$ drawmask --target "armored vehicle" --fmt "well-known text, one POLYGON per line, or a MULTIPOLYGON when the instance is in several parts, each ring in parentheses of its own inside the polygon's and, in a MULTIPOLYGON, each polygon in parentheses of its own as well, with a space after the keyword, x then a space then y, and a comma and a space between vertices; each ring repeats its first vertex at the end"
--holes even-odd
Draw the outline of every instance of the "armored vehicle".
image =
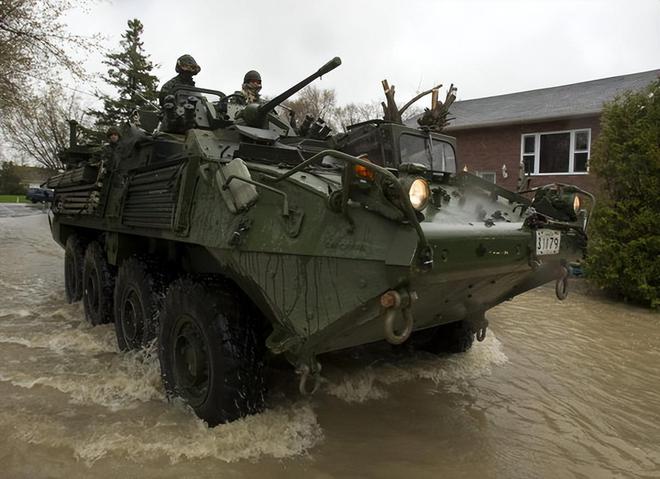
MULTIPOLYGON (((313 392, 318 387, 322 353, 383 340, 438 352, 462 352, 487 333, 486 310, 536 286, 556 279, 558 297, 566 294, 567 263, 581 258, 586 245, 587 212, 580 204, 586 193, 564 184, 545 187, 528 196, 509 191, 467 173, 457 173, 455 140, 433 129, 410 127, 391 119, 364 122, 334 136, 322 122, 309 120, 297 129, 276 113, 276 106, 341 63, 337 57, 309 77, 266 103, 236 106, 222 91, 191 87, 179 88, 166 98, 162 111, 150 115, 160 124, 154 129, 127 125, 116 148, 72 144, 61 156, 69 168, 47 182, 55 191, 52 212, 52 236, 64 249, 65 292, 68 302, 83 300, 86 319, 94 325, 114 321, 119 349, 140 348, 156 339, 164 386, 169 395, 182 397, 211 426, 262 410, 265 401, 264 366, 268 358, 280 355, 294 366, 302 393, 313 392)), ((150 112, 143 112, 145 126, 150 112)))

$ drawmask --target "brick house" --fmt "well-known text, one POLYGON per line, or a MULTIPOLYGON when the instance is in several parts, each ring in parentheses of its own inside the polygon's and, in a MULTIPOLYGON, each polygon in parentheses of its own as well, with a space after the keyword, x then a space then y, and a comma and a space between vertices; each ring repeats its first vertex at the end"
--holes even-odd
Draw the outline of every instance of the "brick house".
POLYGON ((593 191, 597 190, 594 176, 589 174, 589 159, 593 143, 600 131, 600 117, 604 103, 611 100, 624 91, 642 89, 660 76, 660 69, 644 72, 549 88, 456 102, 451 107, 449 116, 454 118, 446 129, 447 134, 457 137, 457 155, 460 168, 465 168, 508 189, 516 190, 521 160, 531 175, 531 187, 554 182, 570 183, 593 191))

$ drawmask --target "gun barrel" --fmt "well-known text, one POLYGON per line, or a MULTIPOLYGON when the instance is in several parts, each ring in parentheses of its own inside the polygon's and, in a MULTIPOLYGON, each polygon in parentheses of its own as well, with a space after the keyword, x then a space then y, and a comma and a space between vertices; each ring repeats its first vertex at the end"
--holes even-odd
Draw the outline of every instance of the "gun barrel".
POLYGON ((342 60, 338 57, 334 57, 334 58, 321 67, 318 71, 303 80, 279 95, 259 107, 258 112, 258 116, 263 116, 282 102, 293 95, 318 78, 334 69, 340 65, 342 60))

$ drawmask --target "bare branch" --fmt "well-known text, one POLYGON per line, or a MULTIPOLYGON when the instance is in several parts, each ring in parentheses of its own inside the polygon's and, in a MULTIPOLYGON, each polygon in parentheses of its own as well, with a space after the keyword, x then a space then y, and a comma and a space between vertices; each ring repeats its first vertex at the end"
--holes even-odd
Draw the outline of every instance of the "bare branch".
POLYGON ((419 94, 414 97, 402 107, 399 111, 399 115, 402 116, 405 111, 413 104, 420 99, 428 94, 433 92, 434 96, 432 99, 432 105, 434 105, 437 100, 437 91, 442 87, 442 83, 436 86, 419 94))
POLYGON ((52 168, 58 168, 62 166, 58 155, 60 151, 68 145, 68 119, 75 119, 82 123, 84 119, 84 113, 74 97, 66 95, 63 91, 57 88, 53 88, 38 97, 31 96, 24 106, 16 106, 10 109, 6 109, 5 114, 0 117, 0 127, 5 134, 6 141, 12 145, 16 151, 42 165, 52 168))

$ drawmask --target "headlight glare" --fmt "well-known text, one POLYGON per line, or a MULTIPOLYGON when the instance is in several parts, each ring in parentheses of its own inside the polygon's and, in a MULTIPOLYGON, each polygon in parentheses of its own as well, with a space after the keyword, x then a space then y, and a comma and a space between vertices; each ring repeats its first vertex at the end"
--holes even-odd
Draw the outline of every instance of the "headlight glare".
POLYGON ((422 211, 426 206, 428 202, 430 195, 430 189, 427 181, 421 178, 416 178, 412 183, 409 189, 409 198, 412 205, 414 209, 418 211, 422 211))

